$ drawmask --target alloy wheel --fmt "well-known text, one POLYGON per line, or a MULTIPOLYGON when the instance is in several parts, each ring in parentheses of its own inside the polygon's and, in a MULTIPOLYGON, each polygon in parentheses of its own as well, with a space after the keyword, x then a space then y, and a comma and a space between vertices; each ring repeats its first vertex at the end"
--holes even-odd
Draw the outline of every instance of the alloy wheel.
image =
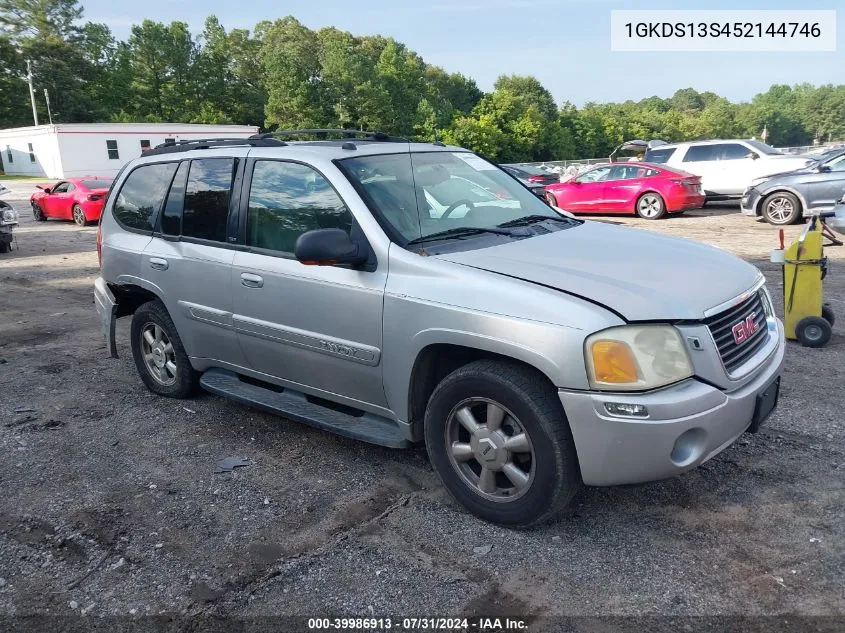
POLYGON ((648 194, 641 198, 638 204, 638 209, 641 216, 648 218, 656 217, 661 212, 661 201, 654 195, 648 194))
POLYGON ((175 352, 171 342, 165 330, 160 325, 148 321, 141 330, 140 341, 142 355, 146 368, 151 376, 162 385, 167 386, 175 384, 177 377, 177 369, 175 352))
POLYGON ((785 197, 776 197, 769 201, 766 208, 767 216, 775 223, 781 224, 787 222, 791 217, 794 211, 794 207, 792 201, 785 197))
POLYGON ((76 224, 80 226, 85 226, 86 221, 83 210, 78 206, 73 207, 73 219, 76 224))
POLYGON ((535 455, 533 445, 525 429, 516 416, 502 405, 492 400, 484 398, 471 398, 461 402, 450 411, 445 427, 446 450, 451 464, 465 484, 477 494, 494 502, 509 502, 519 498, 529 490, 533 482, 535 473, 535 455))

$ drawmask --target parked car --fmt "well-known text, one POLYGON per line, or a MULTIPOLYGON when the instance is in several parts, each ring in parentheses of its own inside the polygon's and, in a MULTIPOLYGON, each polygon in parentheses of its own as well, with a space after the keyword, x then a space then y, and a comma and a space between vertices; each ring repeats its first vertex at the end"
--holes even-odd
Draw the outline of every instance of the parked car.
POLYGON ((662 164, 669 168, 678 169, 701 177, 703 189, 708 200, 739 199, 754 179, 803 167, 812 163, 812 159, 804 156, 783 154, 771 146, 756 140, 733 139, 689 142, 685 143, 661 144, 647 149, 644 156, 646 162, 662 164))
POLYGON ((36 185, 39 191, 33 194, 30 199, 34 217, 38 221, 45 221, 49 218, 65 220, 72 220, 79 226, 98 221, 100 217, 104 200, 112 181, 110 179, 93 177, 73 178, 61 181, 53 185, 36 185))
POLYGON ((705 197, 701 190, 701 179, 697 176, 656 165, 637 162, 600 165, 586 171, 567 182, 546 186, 546 200, 553 206, 565 209, 573 213, 635 213, 646 219, 658 219, 669 213, 678 213, 691 209, 699 208, 704 204, 705 197))
MULTIPOLYGON (((18 225, 18 213, 10 204, 3 200, 0 200, 0 253, 5 253, 11 251, 11 245, 14 239, 14 230, 18 225)), ((0 198, 11 193, 4 185, 0 184, 0 198)))
POLYGON ((464 149, 341 130, 346 138, 301 144, 263 135, 252 139, 188 142, 155 148, 125 164, 106 202, 97 239, 101 270, 93 292, 109 352, 117 355, 115 319, 131 316, 130 345, 140 379, 153 393, 180 399, 200 388, 335 433, 394 448, 425 442, 433 467, 452 496, 480 518, 508 525, 528 525, 551 518, 572 499, 580 484, 599 486, 648 481, 680 474, 715 456, 748 430, 755 431, 776 405, 784 355, 784 335, 759 269, 721 250, 692 241, 559 215, 495 165, 464 149), (498 196, 472 201, 461 191, 468 181, 498 196), (432 208, 426 197, 434 192, 440 207, 432 208), (461 180, 454 192, 445 184, 461 180))
POLYGON ((504 164, 499 166, 528 186, 545 185, 559 182, 559 175, 534 166, 526 165, 518 165, 504 164))
POLYGON ((785 225, 797 222, 805 215, 831 210, 845 193, 845 150, 839 150, 821 161, 804 168, 781 174, 755 180, 745 192, 741 200, 741 212, 747 215, 762 217, 772 225, 785 225))

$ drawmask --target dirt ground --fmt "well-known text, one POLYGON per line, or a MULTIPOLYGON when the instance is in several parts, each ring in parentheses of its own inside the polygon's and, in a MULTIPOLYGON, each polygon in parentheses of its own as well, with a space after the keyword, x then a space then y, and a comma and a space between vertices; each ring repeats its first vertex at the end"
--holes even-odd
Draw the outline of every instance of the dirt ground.
MULTIPOLYGON (((119 360, 107 358, 92 300, 92 284, 97 274, 96 227, 80 229, 69 223, 32 221, 25 200, 12 201, 24 216, 17 234, 18 249, 0 259, 0 617, 33 615, 120 616, 122 624, 150 615, 276 616, 520 616, 534 632, 565 627, 550 616, 568 616, 567 630, 596 630, 579 616, 632 616, 636 619, 604 622, 602 631, 646 630, 642 616, 750 616, 743 626, 751 627, 755 616, 778 616, 769 631, 799 626, 785 616, 828 616, 799 621, 815 630, 840 630, 845 620, 843 398, 845 368, 845 247, 827 249, 831 262, 826 291, 841 320, 828 347, 816 351, 789 344, 780 406, 757 435, 747 435, 710 462, 680 477, 647 485, 583 490, 559 522, 526 532, 503 529, 477 520, 450 501, 430 467, 424 449, 394 451, 340 438, 206 394, 185 402, 155 397, 138 379, 128 345, 128 319, 118 323, 119 360), (217 460, 243 456, 249 464, 230 473, 214 474, 217 460)), ((626 225, 698 239, 736 253, 762 267, 776 296, 781 287, 780 271, 766 260, 777 239, 776 230, 722 206, 654 222, 625 219, 626 225)), ((7 617, 0 627, 10 631, 18 620, 7 617)))

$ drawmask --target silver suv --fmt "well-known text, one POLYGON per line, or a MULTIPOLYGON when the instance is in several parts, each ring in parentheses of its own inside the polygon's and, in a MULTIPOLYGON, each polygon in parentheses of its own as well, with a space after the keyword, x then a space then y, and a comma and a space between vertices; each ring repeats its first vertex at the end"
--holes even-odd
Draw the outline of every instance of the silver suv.
POLYGON ((528 525, 549 519, 570 501, 580 485, 605 486, 671 477, 705 462, 762 422, 776 405, 785 340, 760 271, 737 258, 700 243, 568 217, 543 203, 513 177, 481 157, 460 148, 346 131, 339 140, 291 142, 265 136, 161 146, 128 163, 116 179, 105 205, 98 240, 102 275, 95 282, 95 300, 110 353, 116 356, 115 319, 131 315, 131 347, 141 380, 156 394, 182 399, 198 388, 335 433, 389 447, 425 442, 433 467, 452 496, 477 516, 506 525, 528 525))

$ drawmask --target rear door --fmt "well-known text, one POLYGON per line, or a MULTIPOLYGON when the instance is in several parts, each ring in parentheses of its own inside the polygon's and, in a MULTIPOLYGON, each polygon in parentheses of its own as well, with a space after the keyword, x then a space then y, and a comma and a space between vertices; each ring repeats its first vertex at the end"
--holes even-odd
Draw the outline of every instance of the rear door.
POLYGON ((561 208, 584 213, 598 212, 605 209, 605 201, 604 194, 606 182, 611 170, 611 166, 607 165, 589 170, 583 173, 569 183, 565 190, 565 196, 561 196, 561 208))
POLYGON ((720 177, 720 168, 716 146, 715 144, 689 146, 679 165, 684 171, 701 177, 703 191, 708 195, 724 195, 723 181, 720 177))
POLYGON ((247 150, 234 148, 225 153, 209 151, 208 157, 183 160, 174 166, 171 186, 153 238, 145 250, 142 266, 143 273, 161 289, 163 299, 189 355, 201 365, 244 367, 245 361, 233 328, 232 266, 237 229, 238 190, 247 150))
POLYGON ((245 176, 246 218, 241 224, 245 249, 236 253, 233 271, 234 322, 238 338, 251 368, 313 393, 322 392, 381 407, 387 406, 381 370, 382 322, 384 291, 387 273, 386 262, 380 262, 367 271, 346 266, 309 266, 298 262, 293 253, 297 238, 304 232, 322 228, 339 228, 364 239, 344 201, 323 174, 309 165, 292 161, 260 158, 249 160, 245 176))

